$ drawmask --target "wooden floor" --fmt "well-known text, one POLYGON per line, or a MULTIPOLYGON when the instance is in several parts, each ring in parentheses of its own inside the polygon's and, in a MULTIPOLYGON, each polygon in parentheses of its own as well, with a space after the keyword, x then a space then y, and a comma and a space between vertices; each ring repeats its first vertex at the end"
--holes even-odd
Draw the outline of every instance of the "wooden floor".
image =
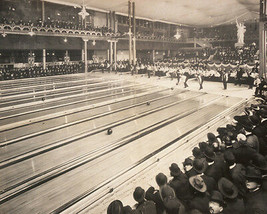
POLYGON ((125 75, 106 74, 70 75, 0 82, 1 95, 0 106, 0 213, 73 213, 73 207, 78 213, 79 207, 87 207, 83 212, 96 214, 104 212, 105 207, 101 209, 99 202, 111 188, 111 182, 116 183, 117 179, 123 183, 129 173, 140 171, 138 167, 154 158, 161 152, 169 149, 181 139, 212 121, 227 110, 245 104, 245 98, 182 89, 181 87, 172 87, 155 84, 125 75), (109 127, 114 132, 110 135, 106 134, 109 127))

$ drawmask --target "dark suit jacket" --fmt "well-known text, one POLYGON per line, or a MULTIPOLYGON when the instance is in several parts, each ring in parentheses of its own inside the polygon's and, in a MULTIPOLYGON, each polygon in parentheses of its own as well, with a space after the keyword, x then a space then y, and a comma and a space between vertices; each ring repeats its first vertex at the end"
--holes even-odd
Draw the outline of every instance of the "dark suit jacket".
POLYGON ((266 214, 267 212, 267 193, 260 189, 255 192, 248 192, 245 197, 244 200, 246 212, 244 213, 249 214, 253 213, 262 214, 266 214))
POLYGON ((209 213, 209 199, 206 193, 196 193, 193 199, 188 202, 188 206, 190 210, 192 210, 196 209, 203 213, 209 213))
POLYGON ((224 213, 227 214, 244 214, 245 212, 245 208, 243 199, 239 199, 238 198, 234 199, 225 199, 225 201, 227 205, 224 209, 224 213))
POLYGON ((220 162, 215 160, 213 164, 212 165, 208 165, 208 166, 205 172, 203 173, 206 175, 215 179, 215 180, 217 183, 222 176, 223 178, 223 168, 220 162))
POLYGON ((241 164, 236 164, 236 166, 234 168, 230 169, 229 170, 231 177, 232 182, 233 182, 238 189, 241 196, 244 196, 247 191, 246 184, 245 185, 246 179, 244 175, 245 171, 245 167, 241 164))
POLYGON ((185 174, 181 173, 180 175, 175 177, 170 181, 170 185, 174 190, 177 198, 183 201, 189 200, 193 198, 193 194, 192 189, 190 185, 188 177, 185 174))

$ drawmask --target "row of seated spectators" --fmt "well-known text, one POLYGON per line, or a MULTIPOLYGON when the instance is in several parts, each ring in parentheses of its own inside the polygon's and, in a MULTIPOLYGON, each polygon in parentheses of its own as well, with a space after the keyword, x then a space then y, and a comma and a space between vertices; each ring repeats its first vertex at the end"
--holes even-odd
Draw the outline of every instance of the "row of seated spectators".
POLYGON ((258 59, 257 52, 256 44, 254 43, 252 43, 252 44, 244 46, 245 47, 232 49, 230 47, 226 48, 218 48, 215 54, 214 59, 214 60, 218 60, 223 63, 227 64, 228 63, 233 63, 237 61, 240 63, 253 63, 255 59, 258 59))
POLYGON ((192 156, 186 158, 182 164, 183 169, 180 168, 177 163, 171 163, 169 169, 171 178, 169 181, 165 174, 161 173, 157 174, 155 179, 158 186, 150 187, 146 190, 141 187, 136 187, 133 193, 133 197, 136 203, 133 207, 128 206, 124 206, 120 200, 115 200, 107 207, 107 214, 128 214, 132 213, 153 214, 206 214, 210 213, 217 214, 267 214, 267 101, 266 97, 263 98, 256 98, 251 105, 245 108, 243 114, 234 117, 232 122, 223 127, 219 127, 216 134, 212 133, 207 133, 207 141, 199 143, 192 151, 192 156))
POLYGON ((84 30, 100 32, 105 33, 109 32, 109 33, 113 32, 110 28, 104 27, 98 28, 100 27, 95 27, 91 25, 87 25, 86 27, 80 22, 75 23, 75 22, 70 21, 52 20, 49 18, 43 22, 41 19, 35 20, 30 20, 26 21, 21 19, 19 20, 14 20, 13 18, 9 20, 7 18, 3 17, 0 20, 1 20, 1 24, 8 24, 12 26, 18 25, 21 26, 28 26, 32 27, 35 26, 37 27, 54 28, 70 29, 75 30, 84 30))
POLYGON ((0 68, 0 80, 9 80, 25 78, 30 78, 48 76, 58 75, 69 74, 84 72, 84 67, 83 63, 78 63, 76 64, 67 64, 48 66, 47 66, 46 70, 41 67, 18 68, 10 68, 8 67, 0 68))

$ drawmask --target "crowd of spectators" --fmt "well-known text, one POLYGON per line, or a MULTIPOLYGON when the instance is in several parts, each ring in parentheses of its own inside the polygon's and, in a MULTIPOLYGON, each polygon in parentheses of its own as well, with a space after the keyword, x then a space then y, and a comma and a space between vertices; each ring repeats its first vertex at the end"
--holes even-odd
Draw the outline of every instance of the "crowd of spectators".
POLYGON ((267 108, 266 97, 255 99, 254 103, 244 109, 243 114, 234 116, 232 123, 217 129, 217 133, 208 133, 206 141, 198 143, 198 146, 194 147, 192 151, 192 156, 186 158, 182 164, 184 169, 180 168, 177 163, 171 163, 169 168, 172 179, 168 181, 166 175, 162 173, 156 175, 155 179, 158 186, 152 187, 145 190, 141 187, 136 187, 133 193, 133 197, 136 203, 133 207, 128 206, 124 206, 120 200, 113 201, 107 208, 107 214, 114 214, 138 213, 149 214, 182 214, 186 213, 191 214, 205 214, 209 213, 232 214, 250 214, 254 213, 263 214, 267 214, 267 108))
POLYGON ((38 66, 23 68, 11 68, 7 66, 0 68, 0 80, 9 80, 25 78, 31 78, 49 76, 71 74, 77 73, 84 72, 84 67, 83 63, 77 63, 73 64, 69 64, 55 65, 49 66, 45 69, 42 68, 44 67, 38 66))
POLYGON ((241 48, 229 48, 231 47, 218 48, 214 57, 214 60, 217 60, 225 64, 231 63, 232 64, 237 63, 242 64, 247 63, 254 63, 255 60, 258 59, 257 52, 256 44, 254 43, 245 46, 241 48))
POLYGON ((2 17, 0 20, 1 20, 0 24, 8 24, 12 26, 16 26, 15 25, 22 27, 24 26, 35 27, 55 28, 62 29, 81 30, 93 31, 105 33, 109 32, 110 33, 114 33, 111 28, 105 27, 95 27, 91 25, 87 25, 85 26, 81 21, 77 22, 68 21, 52 19, 49 18, 44 21, 43 22, 40 18, 36 20, 28 20, 26 21, 21 19, 17 20, 12 19, 14 18, 8 19, 6 17, 2 17))

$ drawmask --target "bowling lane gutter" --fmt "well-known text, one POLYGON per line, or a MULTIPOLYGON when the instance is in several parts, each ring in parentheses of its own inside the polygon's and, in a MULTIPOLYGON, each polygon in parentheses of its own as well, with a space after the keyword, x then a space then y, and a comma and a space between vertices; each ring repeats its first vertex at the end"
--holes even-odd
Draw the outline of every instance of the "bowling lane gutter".
MULTIPOLYGON (((111 126, 114 127, 136 119, 138 117, 136 116, 131 116, 121 120, 104 125, 92 130, 88 132, 84 132, 72 137, 68 138, 64 140, 57 141, 39 148, 33 150, 26 153, 21 154, 17 156, 13 156, 13 157, 0 162, 0 169, 4 168, 11 165, 25 160, 52 150, 84 138, 98 133, 103 131, 109 127, 111 126)), ((136 104, 117 109, 113 111, 98 114, 89 118, 84 119, 67 124, 60 126, 62 127, 57 127, 53 130, 52 131, 68 127, 68 126, 72 126, 76 124, 92 120, 105 116, 119 112, 125 110, 146 104, 149 101, 149 102, 153 102, 169 97, 173 96, 171 95, 166 95, 159 97, 136 104)), ((140 113, 138 118, 142 117, 142 115, 145 116, 149 114, 153 111, 158 111, 167 107, 164 106, 162 107, 156 108, 152 110, 146 111, 141 114, 140 113)), ((154 92, 150 92, 150 94, 161 92, 168 90, 169 89, 166 89, 158 91, 160 90, 154 92)), ((146 93, 142 93, 139 97, 145 96, 148 94, 146 93)), ((187 98, 179 101, 177 102, 182 102, 187 100, 191 98, 187 98)), ((134 98, 136 98, 136 95, 130 97, 126 100, 134 98)), ((180 94, 181 94, 187 91, 182 91, 180 94)), ((51 130, 47 130, 46 132, 51 132, 51 130)), ((13 143, 15 142, 11 142, 9 144, 13 143)), ((40 132, 39 134, 36 135, 40 135, 40 132)))
MULTIPOLYGON (((202 105, 189 111, 172 116, 157 123, 124 137, 116 141, 109 145, 100 148, 83 155, 60 165, 52 168, 37 175, 27 179, 17 184, 7 188, 1 193, 0 204, 2 204, 15 197, 30 190, 51 180, 70 171, 75 169, 96 159, 117 149, 134 141, 163 127, 181 119, 187 116, 204 108, 222 98, 217 96, 217 97, 209 102, 202 105)), ((129 122, 129 120, 135 120, 141 117, 145 116, 163 109, 168 107, 164 106, 157 109, 146 112, 137 116, 135 116, 131 119, 130 118, 125 121, 121 121, 115 124, 112 124, 112 128, 129 122)), ((172 106, 190 99, 199 97, 199 95, 177 102, 168 106, 172 106)), ((110 125, 106 126, 108 127, 104 127, 99 130, 97 130, 95 134, 106 130, 110 125)), ((92 134, 87 134, 88 137, 92 134)))
MULTIPOLYGON (((67 99, 80 97, 90 95, 96 93, 103 92, 108 90, 109 91, 115 90, 116 88, 112 88, 108 89, 104 89, 95 91, 91 91, 82 93, 79 93, 72 95, 58 97, 44 100, 45 101, 38 101, 25 103, 16 105, 17 106, 9 106, 0 108, 0 112, 3 113, 7 111, 12 110, 23 108, 31 106, 36 106, 41 104, 53 102, 57 101, 61 101, 67 99)), ((133 84, 137 86, 140 85, 146 85, 143 83, 136 83, 138 84, 133 84)), ((127 87, 125 86, 119 86, 118 88, 127 87)), ((30 98, 31 100, 35 100, 35 98, 30 98)), ((2 116, 0 119, 3 118, 2 116)))
MULTIPOLYGON (((88 98, 72 102, 65 103, 53 106, 47 107, 42 108, 28 111, 14 114, 6 116, 0 117, 0 121, 3 120, 16 117, 34 113, 53 109, 60 108, 76 104, 83 103, 90 101, 96 100, 102 98, 104 98, 110 96, 110 94, 108 95, 104 95, 87 99, 88 98)), ((104 89, 96 91, 90 92, 88 92, 81 95, 84 96, 91 95, 95 92, 95 93, 99 93, 99 91, 103 91, 104 90, 109 92, 110 91, 114 90, 114 88, 109 88, 108 90, 104 89)), ((135 90, 128 90, 130 91, 121 92, 114 94, 111 95, 117 95, 134 91, 135 90)), ((152 88, 152 86, 148 86, 144 85, 143 89, 150 88, 152 88)), ((122 89, 127 89, 130 87, 128 86, 120 86, 125 88, 122 89)), ((64 98, 69 100, 71 97, 68 96, 64 98)), ((138 84, 134 86, 143 86, 140 84, 138 84)), ((137 89, 142 89, 141 87, 137 89)), ((77 96, 76 96, 73 98, 77 98, 77 96)), ((44 102, 41 103, 44 104, 44 102)), ((116 88, 115 90, 117 90, 116 88)), ((26 107, 28 107, 27 105, 26 107)), ((13 108, 12 110, 14 110, 13 108)), ((25 109, 25 106, 24 107, 25 109)))
POLYGON ((126 80, 109 80, 106 82, 102 82, 86 84, 75 86, 66 87, 62 88, 58 88, 54 89, 52 88, 48 90, 44 90, 35 92, 34 91, 30 93, 24 93, 16 95, 1 97, 0 99, 1 103, 3 102, 7 103, 8 102, 24 99, 30 98, 33 97, 43 96, 44 95, 48 97, 50 96, 54 96, 57 94, 61 94, 66 92, 67 91, 71 92, 81 90, 81 89, 86 90, 87 88, 88 87, 102 85, 119 82, 122 82, 126 80), (46 95, 49 94, 48 96, 46 95))
MULTIPOLYGON (((122 97, 107 101, 101 103, 93 104, 88 105, 77 108, 59 112, 38 117, 17 122, 5 125, 0 127, 0 133, 29 125, 30 125, 46 121, 57 118, 64 117, 69 115, 78 113, 102 106, 103 106, 119 102, 120 101, 127 100, 133 98, 137 95, 135 93, 134 95, 130 95, 126 97, 122 97)), ((0 147, 5 146, 7 142, 12 141, 12 139, 11 140, 2 142, 0 143, 0 147)), ((157 89, 155 90, 162 91, 166 91, 169 89, 157 89)), ((123 87, 117 87, 116 90, 125 88, 123 87)), ((131 86, 126 86, 129 87, 133 87, 137 85, 129 85, 131 86)), ((142 93, 146 94, 149 92, 144 92, 142 93)), ((49 130, 51 129, 45 129, 47 130, 42 130, 44 131, 49 130)), ((103 90, 104 92, 107 90, 103 90)), ((139 95, 142 94, 141 92, 139 95)), ((14 140, 16 141, 16 139, 13 139, 14 140)), ((152 85, 151 88, 153 87, 152 85)), ((38 131, 37 134, 39 133, 38 131)))
POLYGON ((70 86, 67 85, 81 85, 78 83, 82 83, 85 82, 86 84, 90 82, 94 82, 93 83, 98 80, 103 80, 103 78, 94 78, 90 79, 84 79, 68 81, 64 81, 55 83, 47 83, 30 86, 25 86, 17 88, 7 89, 5 89, 1 90, 1 97, 10 96, 9 94, 14 93, 20 93, 32 91, 34 89, 35 91, 40 90, 38 91, 48 90, 45 88, 50 87, 52 87, 52 89, 61 88, 65 88, 70 86), (59 87, 60 86, 62 87, 59 87))

